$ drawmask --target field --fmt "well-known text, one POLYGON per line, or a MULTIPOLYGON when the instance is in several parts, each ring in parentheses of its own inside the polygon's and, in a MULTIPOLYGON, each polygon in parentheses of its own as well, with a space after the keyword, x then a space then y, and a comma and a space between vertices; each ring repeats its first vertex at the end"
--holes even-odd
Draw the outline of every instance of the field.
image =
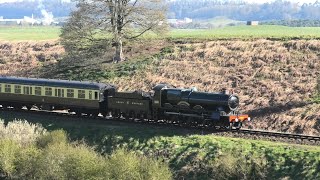
POLYGON ((60 32, 60 28, 56 27, 8 27, 0 26, 0 40, 3 41, 25 41, 34 40, 38 41, 45 40, 49 40, 58 39, 59 37, 60 32))
POLYGON ((272 26, 268 26, 264 25, 262 26, 236 26, 230 27, 220 28, 209 30, 175 30, 171 31, 169 37, 177 39, 183 38, 192 39, 250 39, 266 38, 275 39, 303 39, 320 38, 320 28, 316 27, 317 28, 309 27, 298 27, 272 26))
MULTIPOLYGON (((205 40, 226 39, 254 39, 265 38, 285 40, 288 39, 316 39, 320 38, 320 28, 316 27, 292 27, 278 26, 265 25, 261 26, 237 26, 220 28, 212 29, 179 29, 172 30, 165 35, 157 36, 149 34, 144 36, 146 38, 153 38, 160 39, 164 38, 175 39, 201 39, 205 40)), ((60 28, 56 27, 5 27, 1 26, 0 29, 0 40, 5 41, 9 41, 46 40, 58 39, 60 32, 60 28)))

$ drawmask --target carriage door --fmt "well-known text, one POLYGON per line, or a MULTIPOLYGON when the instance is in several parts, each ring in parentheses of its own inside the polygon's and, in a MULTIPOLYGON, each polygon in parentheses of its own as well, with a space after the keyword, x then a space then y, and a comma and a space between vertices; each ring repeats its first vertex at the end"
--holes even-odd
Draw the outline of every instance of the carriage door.
POLYGON ((55 96, 58 97, 64 97, 64 89, 62 89, 56 88, 55 91, 55 96))
POLYGON ((32 87, 26 86, 23 87, 24 92, 22 92, 26 95, 32 95, 32 87))

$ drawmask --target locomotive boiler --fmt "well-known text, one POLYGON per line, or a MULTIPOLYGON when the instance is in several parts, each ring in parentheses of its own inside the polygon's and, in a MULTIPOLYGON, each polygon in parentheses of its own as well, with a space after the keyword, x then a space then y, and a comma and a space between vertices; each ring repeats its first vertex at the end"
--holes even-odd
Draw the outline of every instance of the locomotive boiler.
POLYGON ((196 106, 200 106, 205 109, 213 111, 217 110, 218 111, 223 111, 228 112, 236 110, 239 106, 239 99, 236 95, 232 95, 221 93, 217 93, 199 92, 193 89, 181 89, 171 88, 169 89, 163 89, 162 91, 163 95, 162 95, 164 102, 169 103, 173 105, 185 106, 185 108, 192 108, 196 106))

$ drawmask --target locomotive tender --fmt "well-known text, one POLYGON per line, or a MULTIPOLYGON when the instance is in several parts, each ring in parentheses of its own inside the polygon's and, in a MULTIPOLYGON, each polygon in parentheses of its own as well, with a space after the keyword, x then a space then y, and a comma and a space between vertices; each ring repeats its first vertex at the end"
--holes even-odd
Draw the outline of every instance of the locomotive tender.
POLYGON ((161 121, 177 123, 189 125, 198 125, 240 129, 243 122, 250 121, 250 116, 239 114, 238 108, 239 106, 239 98, 234 94, 217 93, 199 92, 194 89, 182 89, 174 88, 166 84, 160 84, 154 87, 152 93, 148 93, 140 91, 128 92, 117 92, 116 87, 110 84, 75 81, 10 77, 0 77, 0 104, 3 108, 12 107, 20 110, 24 105, 28 110, 32 107, 47 110, 67 110, 70 112, 74 112, 79 115, 84 114, 96 116, 100 113, 104 116, 111 114, 114 119, 120 118, 161 121))

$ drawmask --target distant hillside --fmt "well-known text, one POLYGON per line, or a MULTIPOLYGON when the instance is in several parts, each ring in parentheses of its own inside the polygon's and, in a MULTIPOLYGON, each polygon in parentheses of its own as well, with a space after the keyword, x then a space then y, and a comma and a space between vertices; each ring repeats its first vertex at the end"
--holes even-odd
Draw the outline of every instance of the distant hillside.
MULTIPOLYGON (((278 0, 272 3, 256 4, 250 4, 242 1, 232 0, 227 1, 221 0, 176 0, 174 1, 168 1, 168 18, 173 19, 182 19, 187 17, 194 19, 210 19, 219 16, 223 16, 238 21, 257 20, 261 21, 274 20, 285 20, 304 19, 315 20, 320 19, 320 2, 318 1, 312 4, 299 4, 295 2, 278 0)), ((0 16, 7 18, 23 18, 23 16, 31 16, 32 13, 37 17, 42 17, 41 9, 53 13, 54 17, 61 17, 68 16, 71 11, 75 6, 75 2, 67 2, 59 0, 46 0, 44 1, 27 1, 12 3, 4 3, 0 4, 0 16)))
POLYGON ((41 10, 44 10, 48 12, 52 12, 55 18, 56 17, 63 17, 68 16, 71 11, 71 10, 75 5, 75 3, 70 2, 63 2, 60 0, 46 0, 44 4, 40 1, 28 1, 9 3, 4 3, 0 4, 0 17, 2 16, 3 18, 10 19, 19 19, 25 17, 23 16, 27 16, 31 17, 33 13, 35 18, 39 18, 43 17, 41 10))

